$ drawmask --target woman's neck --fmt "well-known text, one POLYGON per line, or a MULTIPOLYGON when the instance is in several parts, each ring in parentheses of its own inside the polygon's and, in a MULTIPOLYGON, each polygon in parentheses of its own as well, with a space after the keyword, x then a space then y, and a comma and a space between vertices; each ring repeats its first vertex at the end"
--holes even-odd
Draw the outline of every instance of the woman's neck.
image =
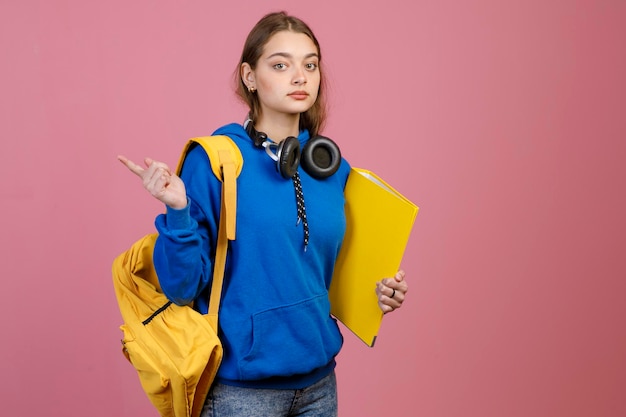
POLYGON ((281 117, 273 117, 261 116, 257 122, 256 120, 254 126, 257 131, 266 133, 269 138, 278 143, 290 136, 294 136, 297 137, 299 133, 299 114, 295 115, 281 115, 281 117))

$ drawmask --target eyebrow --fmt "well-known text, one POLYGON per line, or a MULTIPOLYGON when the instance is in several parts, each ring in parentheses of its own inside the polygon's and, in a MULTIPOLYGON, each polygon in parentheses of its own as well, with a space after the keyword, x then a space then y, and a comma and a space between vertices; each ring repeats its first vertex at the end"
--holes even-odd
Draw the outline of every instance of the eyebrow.
MULTIPOLYGON (((285 52, 276 52, 267 57, 266 59, 270 59, 274 57, 278 56, 286 58, 293 58, 293 55, 289 53, 285 52)), ((312 57, 316 57, 319 58, 319 57, 318 53, 309 53, 303 58, 307 59, 312 57)))

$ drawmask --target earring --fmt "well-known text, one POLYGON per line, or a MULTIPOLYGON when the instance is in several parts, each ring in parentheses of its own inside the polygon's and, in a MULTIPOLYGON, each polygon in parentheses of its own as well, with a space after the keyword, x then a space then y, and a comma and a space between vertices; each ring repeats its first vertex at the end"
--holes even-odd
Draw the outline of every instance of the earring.
POLYGON ((256 88, 252 86, 248 86, 248 90, 250 93, 254 93, 256 89, 254 89, 256 88))

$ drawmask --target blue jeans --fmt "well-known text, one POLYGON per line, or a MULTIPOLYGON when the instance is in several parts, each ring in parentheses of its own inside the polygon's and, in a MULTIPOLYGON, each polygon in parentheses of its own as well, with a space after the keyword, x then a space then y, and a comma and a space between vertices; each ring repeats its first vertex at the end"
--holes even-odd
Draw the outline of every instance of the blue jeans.
POLYGON ((200 417, 288 417, 292 416, 309 417, 336 417, 338 412, 337 403, 337 389, 335 372, 307 388, 295 390, 273 389, 262 389, 244 388, 215 383, 209 393, 200 417))

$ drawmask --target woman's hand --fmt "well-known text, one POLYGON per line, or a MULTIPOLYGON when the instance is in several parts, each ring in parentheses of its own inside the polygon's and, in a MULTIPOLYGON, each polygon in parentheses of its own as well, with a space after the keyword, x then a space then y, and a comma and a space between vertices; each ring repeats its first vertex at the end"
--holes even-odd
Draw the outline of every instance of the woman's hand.
POLYGON ((171 171, 167 165, 161 162, 155 161, 149 158, 145 158, 144 162, 146 166, 145 169, 131 161, 125 157, 120 155, 116 158, 132 172, 141 178, 145 189, 154 197, 168 206, 175 209, 181 209, 187 206, 187 199, 185 186, 182 180, 175 174, 171 171))
POLYGON ((406 294, 408 290, 408 285, 404 279, 405 277, 405 272, 401 270, 397 272, 393 278, 386 278, 377 283, 376 291, 378 298, 378 304, 380 308, 385 314, 400 308, 405 299, 406 294))

